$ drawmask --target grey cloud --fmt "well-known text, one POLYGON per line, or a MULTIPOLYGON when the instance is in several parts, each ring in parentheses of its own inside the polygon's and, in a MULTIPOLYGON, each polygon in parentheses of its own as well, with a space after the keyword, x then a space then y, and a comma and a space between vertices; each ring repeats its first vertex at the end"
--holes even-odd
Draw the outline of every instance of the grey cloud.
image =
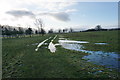
POLYGON ((59 12, 61 13, 57 13, 51 14, 52 16, 61 21, 70 21, 69 15, 68 14, 64 12, 59 12))
POLYGON ((54 12, 52 13, 41 13, 38 15, 47 15, 51 16, 60 21, 70 21, 69 15, 65 12, 54 12))
POLYGON ((18 18, 21 17, 25 16, 32 17, 32 18, 36 16, 30 11, 22 10, 10 10, 12 11, 7 11, 6 13, 18 18))
MULTIPOLYGON (((60 21, 70 21, 70 19, 68 13, 64 12, 52 12, 50 13, 41 13, 38 15, 42 15, 40 16, 45 15, 51 16, 60 21)), ((24 17, 22 16, 27 16, 33 18, 35 18, 35 14, 33 12, 24 10, 10 10, 12 11, 7 11, 6 13, 11 15, 17 18, 24 17)))

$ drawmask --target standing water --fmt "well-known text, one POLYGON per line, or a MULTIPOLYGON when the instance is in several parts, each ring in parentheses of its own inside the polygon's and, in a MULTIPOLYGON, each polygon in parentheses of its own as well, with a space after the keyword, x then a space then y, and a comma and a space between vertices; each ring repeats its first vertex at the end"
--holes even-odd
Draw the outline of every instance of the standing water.
POLYGON ((79 51, 87 53, 89 53, 89 55, 83 57, 83 59, 87 59, 89 63, 90 62, 93 62, 94 64, 103 65, 107 67, 108 68, 118 68, 116 69, 120 68, 118 64, 120 61, 118 60, 120 57, 119 58, 120 55, 118 56, 119 55, 114 53, 116 52, 108 52, 98 51, 94 51, 84 50, 84 46, 80 44, 86 43, 90 43, 85 41, 80 41, 66 40, 59 40, 59 43, 62 47, 66 49, 79 51))
POLYGON ((94 44, 103 45, 107 45, 107 43, 96 43, 94 44))

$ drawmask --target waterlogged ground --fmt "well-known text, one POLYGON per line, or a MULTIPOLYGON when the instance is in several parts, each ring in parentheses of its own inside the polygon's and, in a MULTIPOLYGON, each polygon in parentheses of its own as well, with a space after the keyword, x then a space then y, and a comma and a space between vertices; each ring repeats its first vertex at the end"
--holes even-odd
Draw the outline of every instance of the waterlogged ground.
MULTIPOLYGON (((111 46, 111 44, 115 47, 115 46, 117 46, 112 44, 117 42, 117 41, 107 38, 109 40, 107 41, 106 42, 104 38, 102 42, 102 39, 98 37, 94 39, 93 41, 88 39, 89 37, 88 35, 92 36, 101 35, 101 33, 96 33, 96 35, 92 33, 79 33, 75 33, 73 34, 57 34, 58 35, 55 39, 55 36, 56 34, 46 35, 43 37, 44 36, 39 36, 24 38, 18 39, 20 38, 8 39, 3 39, 3 56, 2 54, 3 60, 3 78, 12 78, 10 77, 19 78, 90 78, 97 79, 95 78, 108 79, 117 79, 119 78, 118 74, 120 73, 116 68, 110 68, 100 64, 98 66, 98 63, 94 64, 91 60, 93 59, 90 59, 86 56, 90 56, 95 50, 95 52, 99 51, 110 52, 110 53, 103 57, 106 58, 106 56, 109 55, 109 59, 110 58, 113 56, 117 57, 114 55, 111 56, 112 51, 113 52, 117 52, 117 54, 119 54, 117 48, 113 48, 112 46, 110 51, 109 48, 106 48, 106 50, 102 49, 101 46, 105 46, 102 48, 105 48, 107 46, 111 46), (73 40, 72 43, 68 42, 67 43, 67 44, 70 43, 71 47, 73 50, 65 48, 63 45, 59 44, 59 40, 65 40, 65 38, 71 40, 73 40), (51 41, 56 49, 55 52, 51 52, 48 46, 50 45, 50 43, 51 41), (41 45, 38 49, 38 51, 35 51, 35 50, 40 43, 45 40, 49 38, 50 37, 52 38, 48 40, 41 45), (99 44, 94 44, 96 43, 108 43, 103 45, 99 44), (74 43, 77 41, 81 41, 78 43, 77 42, 75 46, 73 43, 74 42, 74 43), (88 47, 92 45, 93 49, 88 47), (89 52, 84 52, 87 51, 91 51, 91 53, 89 52), (87 41, 83 43, 82 44, 83 41, 87 41), (97 38, 98 38, 100 39, 98 41, 97 38), (109 43, 109 42, 113 42, 113 43, 109 43), (85 37, 88 36, 87 38, 85 37), (96 42, 95 39, 97 40, 96 42)), ((116 32, 111 32, 112 34, 116 34, 116 32)), ((115 37, 114 35, 112 36, 111 34, 111 37, 115 37)), ((95 54, 97 53, 94 53, 95 57, 96 56, 95 54)), ((98 54, 101 55, 103 54, 98 54)))
MULTIPOLYGON (((59 40, 59 44, 64 48, 66 49, 79 51, 87 53, 89 53, 89 55, 83 57, 82 59, 85 59, 89 61, 87 62, 92 62, 96 64, 103 65, 109 68, 113 68, 118 69, 120 68, 118 64, 119 63, 120 63, 119 59, 120 59, 119 55, 120 57, 119 53, 118 55, 117 52, 110 52, 96 51, 91 51, 85 50, 83 45, 82 44, 88 43, 89 45, 89 42, 83 41, 78 41, 68 40, 64 39, 66 40, 59 40)), ((102 43, 99 44, 98 42, 97 44, 101 45, 105 45, 105 42, 104 44, 102 43)))

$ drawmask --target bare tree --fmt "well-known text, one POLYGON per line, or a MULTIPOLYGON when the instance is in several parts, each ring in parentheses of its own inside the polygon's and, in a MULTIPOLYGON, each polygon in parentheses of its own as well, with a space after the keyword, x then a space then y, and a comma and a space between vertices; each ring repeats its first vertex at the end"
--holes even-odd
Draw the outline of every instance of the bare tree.
POLYGON ((54 33, 53 29, 51 29, 47 32, 50 33, 54 33))
POLYGON ((71 32, 72 34, 73 30, 71 27, 69 31, 70 32, 71 32))
POLYGON ((63 29, 63 33, 67 33, 68 29, 63 29))
POLYGON ((63 30, 59 29, 58 32, 61 33, 62 31, 63 30))
POLYGON ((36 19, 34 24, 37 26, 39 33, 40 35, 40 32, 43 36, 44 33, 42 32, 43 30, 43 21, 39 18, 40 19, 36 19))
POLYGON ((39 31, 35 30, 35 34, 38 34, 38 32, 39 31))
POLYGON ((23 35, 24 33, 24 29, 22 27, 18 27, 18 31, 19 37, 23 35))
POLYGON ((33 32, 32 28, 29 27, 26 31, 25 30, 26 35, 30 35, 30 38, 32 36, 32 32, 33 32))

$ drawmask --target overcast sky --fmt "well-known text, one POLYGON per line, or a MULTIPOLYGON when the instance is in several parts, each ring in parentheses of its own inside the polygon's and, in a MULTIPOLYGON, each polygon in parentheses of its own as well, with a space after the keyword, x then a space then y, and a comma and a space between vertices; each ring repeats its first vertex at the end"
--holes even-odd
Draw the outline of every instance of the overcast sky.
POLYGON ((36 28, 34 24, 35 20, 36 19, 40 18, 42 19, 44 24, 44 28, 47 30, 53 28, 54 30, 56 29, 71 28, 69 27, 81 30, 90 28, 94 28, 97 24, 99 24, 104 28, 113 28, 117 27, 118 21, 118 2, 82 2, 74 0, 72 1, 62 0, 60 1, 46 2, 39 0, 3 0, 1 1, 0 2, 0 24, 5 25, 18 26, 19 25, 26 27, 31 26, 32 28, 36 28))

